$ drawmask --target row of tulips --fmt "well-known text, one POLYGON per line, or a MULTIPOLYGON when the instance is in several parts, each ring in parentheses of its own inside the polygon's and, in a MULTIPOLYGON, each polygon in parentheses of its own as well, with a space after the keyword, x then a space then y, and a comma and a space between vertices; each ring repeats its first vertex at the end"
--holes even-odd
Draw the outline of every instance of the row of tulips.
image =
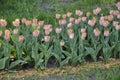
POLYGON ((107 62, 110 57, 120 58, 120 22, 119 24, 120 19, 120 15, 119 8, 120 4, 119 1, 116 5, 118 9, 116 10, 110 10, 108 14, 104 15, 103 16, 102 9, 98 7, 91 12, 84 13, 80 10, 76 10, 74 14, 70 12, 66 14, 56 14, 56 19, 55 24, 47 24, 46 25, 44 21, 39 21, 35 18, 31 19, 33 20, 28 20, 25 18, 20 19, 16 19, 12 22, 13 26, 9 30, 7 27, 7 21, 3 19, 0 19, 0 69, 4 69, 5 68, 10 69, 15 67, 16 66, 21 66, 25 64, 32 63, 33 63, 35 68, 41 67, 39 68, 43 69, 46 68, 49 60, 50 59, 54 57, 56 61, 59 65, 60 67, 68 64, 75 65, 78 63, 86 61, 86 56, 90 56, 92 60, 97 61, 98 59, 102 59, 103 61, 107 62))

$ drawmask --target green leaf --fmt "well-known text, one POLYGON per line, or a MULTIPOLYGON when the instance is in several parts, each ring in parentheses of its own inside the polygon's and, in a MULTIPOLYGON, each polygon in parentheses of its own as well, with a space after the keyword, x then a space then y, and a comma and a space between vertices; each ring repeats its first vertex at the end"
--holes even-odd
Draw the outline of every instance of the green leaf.
POLYGON ((79 57, 78 56, 74 56, 71 58, 72 64, 72 65, 76 65, 79 60, 79 57))
POLYGON ((59 62, 61 60, 60 56, 55 53, 51 53, 59 62))
POLYGON ((25 63, 26 62, 22 60, 18 60, 13 62, 10 64, 10 65, 9 69, 13 68, 21 63, 25 63))
POLYGON ((39 55, 40 58, 43 58, 44 57, 44 53, 42 51, 39 55))
POLYGON ((89 54, 91 54, 95 53, 95 50, 93 48, 85 47, 85 48, 89 54))
POLYGON ((35 68, 38 68, 44 60, 43 59, 39 59, 35 66, 35 68))
POLYGON ((99 44, 96 49, 96 54, 98 54, 98 53, 102 47, 102 44, 99 44))
POLYGON ((6 60, 9 58, 7 57, 0 59, 0 69, 4 69, 5 68, 6 60))
POLYGON ((36 54, 34 49, 32 49, 32 55, 31 56, 34 60, 36 64, 37 59, 38 61, 39 55, 37 53, 36 54))
POLYGON ((70 56, 72 55, 68 52, 63 50, 62 51, 66 56, 70 56))
POLYGON ((60 63, 61 68, 62 66, 67 64, 69 61, 70 57, 68 57, 60 63))
POLYGON ((24 58, 24 61, 30 61, 31 60, 30 56, 28 56, 24 58))

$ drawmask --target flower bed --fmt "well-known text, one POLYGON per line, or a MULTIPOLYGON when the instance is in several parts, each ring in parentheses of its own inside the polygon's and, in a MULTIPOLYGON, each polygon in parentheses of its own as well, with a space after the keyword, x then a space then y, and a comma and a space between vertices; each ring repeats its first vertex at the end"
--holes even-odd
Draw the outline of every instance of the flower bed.
POLYGON ((106 62, 110 57, 119 58, 120 56, 120 23, 119 25, 120 13, 119 11, 120 7, 120 2, 116 3, 117 9, 115 10, 109 10, 108 14, 106 14, 102 13, 102 8, 98 7, 91 12, 84 13, 84 12, 80 10, 76 10, 75 13, 67 12, 69 13, 63 14, 56 14, 56 21, 52 24, 47 24, 46 25, 44 21, 38 21, 38 19, 34 18, 32 20, 28 20, 25 18, 19 19, 15 19, 12 23, 14 27, 8 29, 7 26, 7 21, 3 19, 0 19, 0 54, 0 69, 5 69, 3 68, 11 69, 17 66, 21 66, 25 64, 31 63, 34 64, 34 67, 37 68, 45 69, 47 66, 49 60, 53 58, 54 62, 55 63, 56 63, 61 67, 68 64, 75 65, 82 62, 86 61, 86 57, 89 56, 92 60, 96 62, 99 58, 100 59, 106 62))

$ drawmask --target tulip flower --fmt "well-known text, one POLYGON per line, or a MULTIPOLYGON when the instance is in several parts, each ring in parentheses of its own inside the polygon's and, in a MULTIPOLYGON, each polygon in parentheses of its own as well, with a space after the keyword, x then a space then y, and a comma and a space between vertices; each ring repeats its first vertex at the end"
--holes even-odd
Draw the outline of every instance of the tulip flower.
POLYGON ((66 20, 64 19, 60 20, 59 21, 59 25, 65 25, 66 24, 66 20))
POLYGON ((18 39, 21 43, 24 39, 24 36, 22 35, 20 35, 18 39))
POLYGON ((93 12, 96 16, 97 15, 101 12, 101 8, 97 7, 99 8, 94 9, 93 12))
POLYGON ((56 14, 56 19, 59 19, 61 15, 60 14, 56 14))
POLYGON ((3 19, 0 20, 0 24, 2 27, 6 27, 7 25, 7 21, 3 19))
POLYGON ((4 36, 5 40, 10 40, 10 30, 5 30, 5 35, 4 36))
POLYGON ((45 42, 49 42, 50 40, 50 36, 44 36, 44 40, 45 42))
POLYGON ((38 37, 40 33, 40 31, 38 30, 34 30, 32 34, 33 34, 34 37, 38 37))
POLYGON ((18 29, 16 27, 13 31, 13 34, 16 34, 14 35, 18 34, 18 29))
POLYGON ((18 19, 14 19, 16 20, 12 22, 13 26, 17 27, 20 26, 20 20, 18 19))
POLYGON ((38 24, 40 27, 44 25, 44 21, 39 21, 38 24))
POLYGON ((86 32, 86 28, 81 28, 81 32, 84 33, 82 32, 86 32))
POLYGON ((94 34, 96 37, 100 35, 100 32, 98 28, 95 28, 93 32, 94 32, 94 34))
POLYGON ((61 40, 63 41, 60 41, 60 45, 63 46, 65 45, 65 41, 61 40))
POLYGON ((84 40, 85 40, 85 39, 87 35, 87 33, 86 32, 82 32, 81 39, 84 40))
POLYGON ((109 36, 109 30, 104 30, 104 36, 109 36))
POLYGON ((71 11, 70 13, 69 11, 67 14, 67 17, 71 17, 72 15, 71 11))
POLYGON ((58 35, 62 30, 62 28, 56 28, 55 30, 58 35))

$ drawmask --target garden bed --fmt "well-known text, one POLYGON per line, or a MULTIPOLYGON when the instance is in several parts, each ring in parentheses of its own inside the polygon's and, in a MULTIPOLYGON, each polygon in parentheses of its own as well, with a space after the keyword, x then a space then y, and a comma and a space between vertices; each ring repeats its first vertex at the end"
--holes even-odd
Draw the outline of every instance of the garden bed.
MULTIPOLYGON (((0 66, 1 74, 1 79, 9 78, 14 79, 22 79, 28 76, 38 77, 44 79, 42 80, 53 78, 58 79, 62 78, 64 74, 67 74, 63 77, 74 78, 79 79, 78 73, 79 74, 81 70, 85 70, 85 76, 89 76, 90 80, 96 80, 96 75, 90 71, 90 76, 87 71, 92 70, 92 71, 102 68, 104 74, 104 70, 113 66, 119 66, 120 58, 120 2, 116 3, 115 4, 115 0, 106 1, 104 0, 99 1, 95 0, 94 2, 89 0, 84 0, 84 5, 81 0, 77 0, 72 2, 68 2, 68 0, 59 0, 51 2, 48 0, 41 1, 37 0, 33 3, 26 0, 21 0, 20 2, 10 1, 1 1, 1 5, 3 3, 0 13, 2 16, 0 16, 0 66), (10 6, 8 11, 6 6, 10 6), (20 4, 24 2, 24 4, 20 4), (29 5, 25 4, 29 3, 29 5)), ((119 67, 117 67, 116 73, 119 73, 119 67)), ((104 75, 103 73, 99 75, 104 75)), ((97 76, 98 77, 99 73, 97 76)))
MULTIPOLYGON (((85 77, 85 76, 89 78, 89 76, 91 76, 90 78, 94 77, 92 78, 94 78, 99 75, 101 75, 101 76, 98 77, 102 77, 102 75, 105 75, 107 74, 110 78, 110 74, 109 76, 110 73, 112 77, 112 73, 117 74, 115 73, 120 74, 120 59, 114 59, 110 58, 108 63, 105 63, 101 61, 95 63, 93 62, 89 62, 83 63, 79 65, 75 66, 77 67, 68 66, 61 68, 51 68, 44 70, 36 69, 38 70, 33 69, 19 70, 2 71, 0 73, 1 78, 0 76, 0 78, 1 80, 8 79, 8 78, 14 80, 26 80, 30 79, 33 80, 37 80, 37 78, 39 78, 43 80, 54 80, 52 79, 57 80, 57 79, 62 80, 60 79, 65 80, 62 78, 71 78, 71 80, 79 80, 80 76, 85 77), (83 74, 84 76, 81 75, 83 74), (108 69, 108 73, 107 71, 108 69), (109 72, 110 71, 112 72, 109 72), (98 75, 95 75, 96 74, 98 75)), ((92 80, 91 78, 90 80, 92 80)))

